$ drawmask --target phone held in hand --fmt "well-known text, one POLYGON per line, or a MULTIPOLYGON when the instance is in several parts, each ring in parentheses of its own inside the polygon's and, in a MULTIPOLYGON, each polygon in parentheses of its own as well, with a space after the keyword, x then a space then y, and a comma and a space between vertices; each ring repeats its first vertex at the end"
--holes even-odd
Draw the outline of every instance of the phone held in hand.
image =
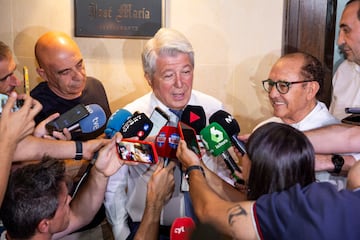
MULTIPOLYGON (((0 94, 0 116, 2 112, 2 110, 8 99, 8 95, 4 94, 0 94)), ((17 99, 11 111, 14 112, 18 111, 23 105, 24 104, 24 100, 22 99, 17 99)))
POLYGON ((341 120, 342 123, 350 124, 355 125, 360 125, 360 114, 352 114, 348 116, 341 120))
POLYGON ((64 128, 68 128, 79 122, 80 120, 84 118, 90 114, 86 107, 82 104, 79 104, 74 107, 66 112, 62 114, 57 118, 50 122, 46 124, 46 128, 49 133, 53 133, 51 132, 56 131, 62 132, 64 128))
POLYGON ((178 122, 178 126, 180 137, 183 141, 184 139, 187 144, 187 147, 190 149, 199 156, 201 156, 200 148, 198 142, 196 134, 196 132, 193 128, 186 124, 180 121, 178 122))
POLYGON ((158 162, 158 156, 153 142, 149 142, 140 140, 126 139, 125 137, 122 141, 117 144, 117 151, 120 158, 121 159, 127 161, 134 161, 147 164, 154 164, 158 162))
POLYGON ((166 125, 169 121, 169 117, 161 108, 157 107, 155 107, 155 108, 151 114, 150 117, 151 122, 152 120, 153 126, 153 127, 150 133, 149 132, 149 136, 156 136, 159 132, 162 127, 166 125))

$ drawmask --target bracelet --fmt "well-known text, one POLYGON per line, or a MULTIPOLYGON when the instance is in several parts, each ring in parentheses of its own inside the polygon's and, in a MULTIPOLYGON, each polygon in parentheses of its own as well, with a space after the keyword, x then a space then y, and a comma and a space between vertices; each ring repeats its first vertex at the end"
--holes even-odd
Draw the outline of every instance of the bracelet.
POLYGON ((75 158, 73 159, 77 160, 81 160, 83 158, 83 154, 82 143, 81 141, 75 141, 76 147, 76 151, 75 158))
POLYGON ((199 165, 195 165, 188 167, 186 170, 185 174, 185 178, 189 181, 190 172, 194 170, 200 170, 202 173, 204 177, 206 177, 205 174, 203 167, 199 165))

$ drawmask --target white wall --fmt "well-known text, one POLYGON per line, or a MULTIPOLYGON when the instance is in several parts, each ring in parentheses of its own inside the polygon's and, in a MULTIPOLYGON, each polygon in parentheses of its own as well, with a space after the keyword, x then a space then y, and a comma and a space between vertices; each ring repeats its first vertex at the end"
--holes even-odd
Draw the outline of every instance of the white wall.
MULTIPOLYGON (((283 11, 283 0, 274 0, 270 1, 256 0, 166 0, 166 25, 181 31, 190 39, 195 49, 195 77, 194 88, 217 97, 224 102, 227 110, 233 114, 239 122, 243 133, 250 131, 257 123, 271 115, 266 93, 262 90, 261 81, 266 78, 271 66, 280 55, 281 51, 283 11)), ((73 36, 74 28, 74 1, 70 0, 30 0, 0 0, 0 39, 12 47, 18 63, 18 70, 16 74, 21 78, 21 70, 23 65, 27 65, 30 71, 31 87, 35 86, 39 80, 35 71, 35 63, 33 49, 36 40, 40 35, 49 30, 56 30, 63 31, 73 36)), ((146 93, 149 89, 143 77, 140 55, 143 44, 147 40, 122 39, 87 38, 76 38, 84 57, 88 75, 94 76, 102 81, 106 89, 112 110, 120 108, 128 102, 146 93)))

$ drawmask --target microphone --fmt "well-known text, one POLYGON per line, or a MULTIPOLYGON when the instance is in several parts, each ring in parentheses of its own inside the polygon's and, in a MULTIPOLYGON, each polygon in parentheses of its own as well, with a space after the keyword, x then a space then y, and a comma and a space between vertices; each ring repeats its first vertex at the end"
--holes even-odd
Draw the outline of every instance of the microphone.
POLYGON ((182 122, 186 124, 193 128, 196 132, 198 135, 202 129, 205 128, 206 124, 206 115, 204 110, 202 106, 188 105, 187 105, 183 111, 181 119, 181 123, 182 122))
POLYGON ((100 105, 96 104, 90 104, 84 107, 89 111, 89 115, 82 119, 77 123, 69 127, 68 129, 70 132, 80 128, 80 129, 82 133, 90 133, 95 131, 104 126, 106 122, 106 115, 104 111, 100 105))
POLYGON ((177 127, 171 126, 165 126, 160 129, 160 130, 158 134, 155 139, 155 147, 158 154, 158 156, 166 158, 176 158, 176 152, 180 138, 179 132, 177 127))
POLYGON ((124 109, 119 109, 111 115, 107 123, 106 130, 105 128, 104 132, 107 138, 111 138, 116 134, 114 133, 119 132, 122 126, 132 115, 128 110, 124 109))
POLYGON ((212 155, 217 156, 221 155, 227 166, 230 170, 233 176, 240 185, 245 183, 243 179, 241 179, 234 174, 235 171, 241 172, 239 167, 233 159, 227 149, 231 147, 231 143, 229 137, 223 128, 216 122, 213 122, 201 130, 200 134, 206 149, 209 150, 212 155))
POLYGON ((124 138, 129 138, 137 136, 140 140, 144 140, 149 134, 151 131, 153 126, 153 122, 143 113, 134 113, 134 115, 128 119, 126 121, 122 126, 120 130, 124 138))
POLYGON ((203 148, 203 144, 199 135, 201 130, 206 127, 206 115, 204 110, 202 106, 191 105, 187 105, 183 111, 182 118, 181 116, 181 121, 194 129, 197 135, 196 134, 198 145, 203 148))
POLYGON ((209 123, 215 122, 217 123, 224 129, 228 136, 230 136, 231 140, 233 144, 239 151, 243 156, 246 152, 245 144, 237 138, 237 136, 240 132, 240 127, 237 121, 233 117, 232 115, 222 110, 220 110, 216 112, 209 118, 209 123))
POLYGON ((184 217, 180 218, 176 218, 172 224, 170 232, 170 240, 190 240, 192 232, 194 231, 195 227, 195 223, 192 218, 188 217, 184 217))

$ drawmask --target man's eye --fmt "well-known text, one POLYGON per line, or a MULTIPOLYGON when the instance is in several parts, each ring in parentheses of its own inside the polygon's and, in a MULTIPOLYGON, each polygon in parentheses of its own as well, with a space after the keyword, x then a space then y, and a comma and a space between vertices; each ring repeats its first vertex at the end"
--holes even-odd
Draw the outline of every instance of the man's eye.
POLYGON ((173 78, 174 74, 165 74, 164 77, 165 79, 169 79, 173 78))
POLYGON ((70 72, 70 70, 65 70, 67 71, 60 72, 60 75, 65 76, 69 74, 70 72))

